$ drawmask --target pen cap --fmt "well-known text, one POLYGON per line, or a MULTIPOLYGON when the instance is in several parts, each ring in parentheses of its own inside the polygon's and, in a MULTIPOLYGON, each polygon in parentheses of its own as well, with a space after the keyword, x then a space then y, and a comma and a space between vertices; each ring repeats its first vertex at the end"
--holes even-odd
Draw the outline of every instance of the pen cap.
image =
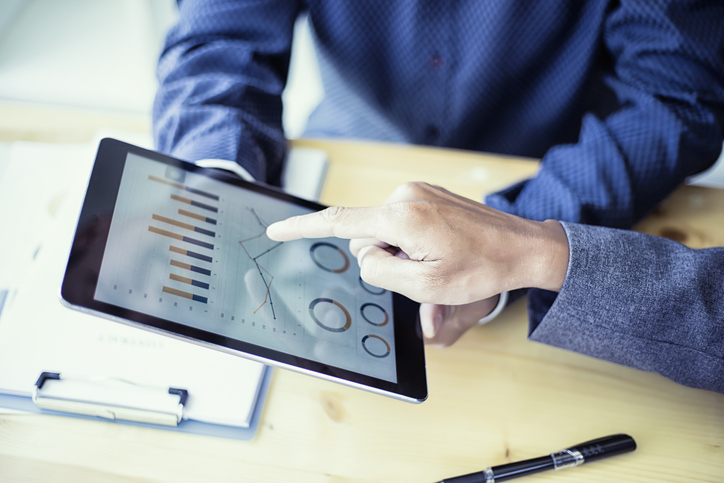
POLYGON ((579 451, 583 457, 585 463, 633 451, 636 449, 636 442, 631 436, 624 434, 616 434, 581 443, 570 449, 579 451))

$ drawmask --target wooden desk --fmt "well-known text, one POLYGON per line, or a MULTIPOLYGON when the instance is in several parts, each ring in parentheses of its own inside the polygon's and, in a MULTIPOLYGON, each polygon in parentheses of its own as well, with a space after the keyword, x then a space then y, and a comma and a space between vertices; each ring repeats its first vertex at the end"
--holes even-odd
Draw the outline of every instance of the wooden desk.
MULTIPOLYGON (((249 443, 70 418, 30 415, 0 415, 0 481, 32 481, 175 482, 192 481, 357 482, 430 482, 497 464, 541 455, 589 439, 621 431, 634 435, 640 447, 635 453, 571 470, 528 477, 525 482, 724 482, 724 395, 683 387, 657 376, 527 341, 525 304, 517 302, 491 324, 471 330, 451 348, 426 350, 430 399, 421 405, 413 405, 282 370, 276 370, 257 437, 249 443)), ((452 151, 362 143, 302 141, 296 144, 326 148, 332 161, 322 201, 329 204, 363 205, 381 203, 399 182, 423 179, 473 198, 535 173, 536 162, 452 151)), ((724 191, 685 186, 638 228, 679 238, 695 247, 724 245, 724 191)), ((47 131, 51 140, 88 141, 94 124, 106 122, 92 113, 71 113, 76 122, 65 133, 62 123, 47 131)), ((21 112, 10 129, 0 123, 0 140, 25 139, 44 140, 45 123, 40 131, 33 131, 34 110, 21 112)), ((0 120, 8 112, 0 105, 0 120)))

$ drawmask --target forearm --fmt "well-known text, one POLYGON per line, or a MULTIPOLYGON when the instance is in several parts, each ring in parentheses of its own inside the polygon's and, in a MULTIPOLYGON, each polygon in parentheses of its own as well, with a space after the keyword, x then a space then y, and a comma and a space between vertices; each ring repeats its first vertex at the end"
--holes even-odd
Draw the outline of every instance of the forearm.
POLYGON ((717 52, 724 43, 724 7, 715 4, 699 9, 683 1, 641 3, 624 1, 609 16, 605 28, 605 52, 611 57, 612 66, 601 66, 598 101, 589 107, 589 112, 583 120, 578 143, 553 147, 543 158, 538 177, 487 198, 488 205, 530 219, 544 220, 548 218, 590 224, 626 228, 645 215, 687 177, 705 169, 715 161, 720 151, 724 121, 724 62, 717 52))
POLYGON ((530 239, 526 251, 527 257, 522 255, 521 260, 532 259, 519 264, 519 269, 524 272, 528 280, 513 289, 534 287, 556 292, 560 291, 566 275, 569 259, 569 247, 567 238, 564 230, 559 222, 552 220, 548 220, 537 224, 541 234, 538 240, 530 239))
POLYGON ((157 149, 188 160, 211 158, 234 160, 243 166, 257 179, 272 182, 278 181, 286 147, 281 120, 281 96, 287 74, 294 20, 299 8, 296 2, 226 2, 186 0, 180 4, 180 22, 170 31, 158 67, 159 88, 154 105, 154 135, 157 149))
POLYGON ((672 241, 639 233, 564 223, 570 246, 570 263, 564 284, 549 309, 536 301, 546 297, 546 292, 534 291, 529 306, 531 339, 613 362, 660 374, 684 385, 724 392, 724 270, 724 248, 693 250, 672 241))

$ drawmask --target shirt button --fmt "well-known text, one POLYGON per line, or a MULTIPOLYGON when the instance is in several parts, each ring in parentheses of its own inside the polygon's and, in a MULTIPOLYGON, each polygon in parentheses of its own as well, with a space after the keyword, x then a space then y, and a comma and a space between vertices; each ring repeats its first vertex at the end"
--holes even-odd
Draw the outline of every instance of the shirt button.
POLYGON ((433 125, 428 125, 425 129, 424 136, 426 143, 433 143, 438 140, 439 136, 440 136, 440 132, 437 126, 433 125))
POLYGON ((443 62, 443 60, 441 56, 437 53, 436 53, 429 57, 429 65, 434 68, 438 68, 442 66, 443 62))

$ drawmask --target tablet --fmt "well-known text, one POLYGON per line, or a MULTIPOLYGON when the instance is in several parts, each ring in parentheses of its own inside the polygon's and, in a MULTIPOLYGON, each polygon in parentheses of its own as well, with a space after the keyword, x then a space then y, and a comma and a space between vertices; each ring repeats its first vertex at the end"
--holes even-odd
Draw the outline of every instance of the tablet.
POLYGON ((109 138, 100 142, 61 287, 62 300, 70 307, 199 345, 412 402, 423 402, 427 396, 423 340, 418 315, 418 305, 402 296, 364 283, 346 241, 332 238, 276 242, 266 237, 265 230, 270 223, 292 216, 320 210, 325 206, 292 196, 267 185, 246 182, 224 172, 201 167, 109 138))

